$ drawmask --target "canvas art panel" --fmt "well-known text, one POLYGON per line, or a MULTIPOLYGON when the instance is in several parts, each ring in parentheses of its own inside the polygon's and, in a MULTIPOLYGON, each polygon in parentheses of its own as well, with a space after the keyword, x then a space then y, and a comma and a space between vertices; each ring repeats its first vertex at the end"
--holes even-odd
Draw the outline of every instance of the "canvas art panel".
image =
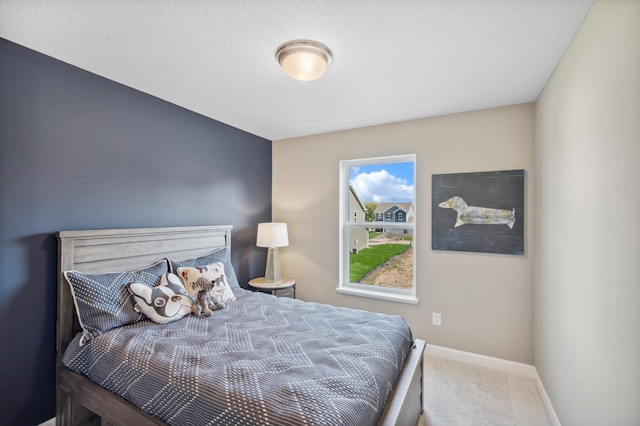
POLYGON ((524 255, 524 170, 515 170, 432 175, 432 249, 441 250, 524 255))

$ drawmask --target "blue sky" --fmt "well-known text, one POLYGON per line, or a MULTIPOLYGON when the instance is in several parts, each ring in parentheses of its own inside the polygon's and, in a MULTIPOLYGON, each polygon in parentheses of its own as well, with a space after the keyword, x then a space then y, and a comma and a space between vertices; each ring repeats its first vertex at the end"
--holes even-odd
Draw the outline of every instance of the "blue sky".
POLYGON ((413 168, 414 164, 410 162, 402 163, 391 163, 354 167, 350 167, 350 182, 363 202, 409 202, 413 201, 413 168))

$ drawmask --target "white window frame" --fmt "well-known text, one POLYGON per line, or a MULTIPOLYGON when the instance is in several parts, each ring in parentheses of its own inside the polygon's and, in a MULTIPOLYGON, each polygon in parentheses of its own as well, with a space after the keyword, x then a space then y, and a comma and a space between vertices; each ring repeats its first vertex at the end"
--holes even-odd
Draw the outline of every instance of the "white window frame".
POLYGON ((418 304, 416 282, 416 220, 411 223, 403 222, 385 222, 384 229, 394 228, 412 231, 414 252, 413 265, 413 280, 411 289, 400 289, 362 284, 349 282, 349 264, 350 244, 349 231, 353 228, 372 228, 380 226, 370 222, 360 222, 350 221, 349 202, 349 184, 350 180, 349 171, 351 167, 358 166, 391 163, 408 162, 413 162, 413 185, 414 189, 413 200, 414 211, 417 211, 416 202, 416 154, 402 155, 340 161, 339 216, 339 284, 335 291, 339 293, 409 304, 418 304))

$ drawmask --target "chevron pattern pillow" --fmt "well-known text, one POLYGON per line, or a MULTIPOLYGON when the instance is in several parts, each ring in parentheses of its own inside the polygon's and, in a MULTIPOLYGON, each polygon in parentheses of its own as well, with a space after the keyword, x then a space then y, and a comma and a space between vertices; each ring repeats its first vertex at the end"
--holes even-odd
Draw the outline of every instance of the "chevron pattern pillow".
POLYGON ((159 284, 161 276, 168 272, 168 264, 166 260, 162 260, 142 270, 129 272, 119 272, 100 274, 87 274, 74 270, 63 273, 70 286, 79 321, 83 331, 83 335, 79 342, 82 346, 92 338, 111 329, 135 322, 144 318, 143 314, 135 310, 127 285, 132 282, 137 282, 152 288, 159 284))

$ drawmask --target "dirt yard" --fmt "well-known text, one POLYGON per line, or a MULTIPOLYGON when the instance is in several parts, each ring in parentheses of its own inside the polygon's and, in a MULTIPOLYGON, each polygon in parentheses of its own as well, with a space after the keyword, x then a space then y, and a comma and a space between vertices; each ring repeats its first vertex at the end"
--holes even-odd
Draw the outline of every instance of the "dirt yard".
POLYGON ((365 284, 377 285, 387 287, 410 289, 413 281, 413 247, 394 257, 368 274, 360 280, 360 283, 365 284))

